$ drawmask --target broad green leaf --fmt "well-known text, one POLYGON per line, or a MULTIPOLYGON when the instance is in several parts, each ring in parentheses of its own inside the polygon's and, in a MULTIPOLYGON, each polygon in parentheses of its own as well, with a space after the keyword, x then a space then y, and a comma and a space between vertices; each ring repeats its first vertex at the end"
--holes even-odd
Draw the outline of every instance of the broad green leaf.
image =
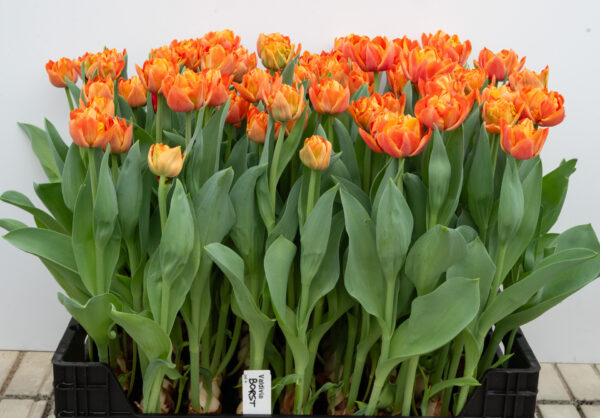
POLYGON ((94 224, 93 211, 93 203, 91 187, 88 181, 81 188, 74 209, 74 219, 77 220, 73 223, 72 234, 72 250, 76 263, 77 268, 74 270, 79 273, 86 288, 92 295, 102 294, 103 281, 96 278, 96 251, 93 228, 94 224))
POLYGON ((0 227, 4 229, 8 232, 10 232, 16 229, 25 228, 29 227, 28 226, 20 221, 14 219, 4 218, 0 218, 0 227))
POLYGON ((109 314, 113 321, 124 329, 127 333, 138 345, 140 349, 149 360, 157 359, 170 360, 172 348, 171 341, 169 337, 160 327, 156 322, 140 314, 120 312, 113 307, 109 314))
POLYGON ((73 212, 75 205, 79 191, 85 179, 87 171, 81 158, 80 149, 75 143, 72 143, 67 152, 65 162, 63 167, 61 187, 65 205, 73 212))
POLYGON ((283 172, 293 157, 297 156, 304 128, 304 122, 306 119, 308 112, 308 106, 307 106, 300 117, 296 122, 290 133, 286 138, 282 146, 281 152, 277 167, 276 178, 279 179, 283 173, 283 172))
POLYGON ((298 228, 298 203, 302 181, 302 177, 296 181, 296 182, 292 188, 285 203, 285 206, 281 214, 277 223, 271 232, 267 239, 266 247, 267 249, 275 239, 281 235, 293 242, 296 236, 298 228))
POLYGON ((119 116, 127 120, 128 121, 132 121, 133 119, 133 112, 131 108, 127 102, 124 98, 124 97, 119 94, 117 94, 116 99, 118 103, 118 112, 119 116))
POLYGON ((579 248, 560 251, 544 259, 529 275, 508 287, 503 290, 484 311, 479 320, 479 329, 478 340, 483 341, 488 330, 495 324, 522 306, 546 283, 554 281, 564 273, 574 268, 578 267, 581 263, 597 258, 598 253, 588 249, 579 248))
POLYGON ((408 249, 410 245, 413 229, 413 220, 411 212, 406 202, 402 193, 395 184, 393 180, 389 178, 389 181, 381 187, 385 187, 379 203, 377 207, 376 218, 376 236, 377 252, 386 280, 391 281, 395 281, 404 263, 408 249))
POLYGON ((59 232, 66 232, 65 228, 56 220, 51 216, 42 210, 35 207, 33 203, 24 195, 16 191, 5 191, 0 197, 3 202, 16 206, 34 216, 35 220, 43 225, 47 228, 59 232))
POLYGON ((61 169, 58 165, 56 160, 61 158, 56 153, 45 131, 33 125, 23 123, 19 123, 19 125, 27 135, 30 140, 34 152, 40 162, 45 173, 49 180, 52 182, 61 180, 61 169))
POLYGON ((229 98, 226 103, 222 105, 214 113, 208 121, 208 123, 204 126, 200 143, 202 151, 200 155, 201 159, 200 165, 193 168, 197 171, 195 176, 197 180, 198 188, 202 186, 206 180, 212 176, 219 168, 221 160, 220 156, 221 144, 223 129, 230 104, 229 98))
POLYGON ((368 195, 363 191, 361 187, 344 177, 332 176, 334 182, 340 184, 342 190, 346 191, 348 194, 352 195, 355 199, 359 201, 361 205, 366 211, 371 212, 371 201, 368 195))
POLYGON ((447 199, 452 171, 452 169, 444 143, 439 130, 436 128, 433 133, 431 154, 428 169, 428 196, 430 223, 429 228, 442 221, 439 217, 442 206, 447 199))
POLYGON ((61 183, 56 182, 54 183, 48 183, 38 184, 34 183, 34 189, 37 195, 51 213, 62 225, 65 231, 70 232, 72 227, 72 211, 65 205, 61 188, 61 183))
POLYGON ((175 189, 172 194, 169 212, 165 226, 162 235, 159 247, 160 264, 162 277, 168 287, 175 280, 176 280, 184 269, 194 247, 195 237, 195 231, 194 220, 190 206, 181 181, 177 180, 175 185, 175 189))
POLYGON ((62 164, 65 160, 67 154, 68 148, 67 146, 54 126, 48 119, 44 119, 46 131, 48 137, 55 151, 59 158, 59 161, 57 161, 57 165, 62 169, 62 164))
POLYGON ((337 184, 321 196, 315 205, 307 220, 301 228, 300 234, 301 250, 300 263, 301 281, 303 286, 309 286, 311 282, 317 273, 323 261, 327 249, 331 226, 333 204, 338 191, 339 186, 337 184))
MULTIPOLYGON (((275 210, 271 204, 270 200, 269 181, 267 174, 265 173, 257 180, 256 187, 256 202, 261 217, 267 230, 268 234, 272 233, 276 220, 275 210)), ((276 201, 276 207, 277 205, 277 199, 276 201)))
POLYGON ((97 190, 93 209, 94 223, 94 235, 96 246, 99 250, 104 249, 113 234, 117 222, 118 208, 117 197, 111 173, 108 164, 110 154, 107 149, 103 156, 98 175, 98 179, 97 190))
POLYGON ((176 367, 169 358, 168 360, 163 359, 155 358, 150 360, 149 364, 143 375, 143 394, 142 407, 145 412, 149 414, 152 413, 161 414, 161 399, 162 383, 165 378, 165 376, 174 381, 181 378, 176 367), (159 390, 158 394, 154 393, 159 390))
POLYGON ((465 240, 460 232, 440 225, 436 225, 420 237, 414 244, 408 253, 405 266, 405 272, 408 277, 416 288, 419 296, 425 295, 433 291, 439 282, 440 276, 451 266, 460 260, 465 256, 467 248, 465 240))
POLYGON ((480 231, 486 231, 488 227, 492 206, 494 194, 493 175, 491 164, 491 152, 488 135, 484 125, 482 124, 480 132, 475 142, 475 148, 473 161, 469 173, 467 185, 468 206, 471 216, 478 227, 480 231))
POLYGON ((144 166, 142 157, 140 153, 139 142, 135 142, 130 149, 125 160, 120 168, 120 172, 116 187, 116 193, 118 205, 118 217, 123 235, 126 239, 135 240, 134 235, 139 222, 140 214, 143 198, 143 172, 144 166))
POLYGON ((413 300, 410 317, 402 323, 396 330, 391 341, 390 350, 390 359, 378 366, 377 374, 381 372, 387 375, 399 362, 412 357, 427 354, 439 348, 453 339, 471 322, 476 315, 479 308, 479 298, 478 279, 457 278, 445 282, 432 292, 424 296, 419 296, 413 300))
POLYGON ((296 246, 281 235, 270 245, 265 254, 264 263, 265 275, 269 289, 274 310, 279 317, 285 320, 287 307, 286 303, 287 291, 287 286, 290 270, 296 251, 296 246))
POLYGON ((70 298, 83 305, 89 300, 91 296, 84 286, 79 275, 74 272, 46 259, 40 258, 40 260, 55 279, 58 284, 70 298))
POLYGON ((78 269, 75 260, 71 246, 71 237, 51 230, 32 228, 27 227, 15 229, 3 237, 14 246, 21 250, 57 264, 58 265, 67 269, 74 273, 78 273, 78 269))
POLYGON ((295 56, 294 58, 290 60, 282 71, 281 75, 282 79, 282 82, 285 84, 292 85, 293 83, 294 77, 295 67, 298 61, 298 56, 295 56))
MULTIPOLYGON (((65 78, 65 81, 67 85, 67 88, 73 99, 75 107, 76 108, 78 107, 80 100, 80 98, 85 101, 85 98, 82 97, 80 89, 77 85, 67 78, 65 78)), ((85 72, 81 72, 83 78, 84 73, 85 72)), ((84 82, 85 84, 85 80, 83 80, 84 82)))
POLYGON ((342 122, 338 119, 334 117, 333 124, 340 147, 341 154, 341 158, 350 173, 350 179, 354 182, 358 184, 360 180, 360 176, 358 164, 353 142, 348 131, 342 122))
POLYGON ((406 195, 406 199, 412 213, 414 225, 412 239, 414 241, 422 235, 426 230, 426 217, 427 195, 427 190, 420 177, 411 173, 405 173, 403 176, 403 182, 406 195))
POLYGON ((59 301, 63 304, 69 313, 79 322, 94 341, 95 343, 107 346, 110 340, 116 338, 116 332, 112 330, 114 322, 110 314, 112 307, 121 307, 121 302, 117 297, 111 294, 107 293, 95 296, 89 299, 85 305, 82 305, 76 301, 60 293, 58 295, 59 301))
POLYGON ((524 196, 521 182, 514 158, 508 158, 505 168, 499 200, 498 217, 498 237, 500 245, 507 245, 512 239, 520 225, 524 215, 524 196))
POLYGON ((439 222, 445 225, 449 225, 452 218, 455 214, 459 201, 463 184, 464 147, 463 129, 460 127, 450 132, 446 145, 446 149, 451 168, 451 174, 448 188, 447 197, 444 202, 440 211, 439 222))
POLYGON ((202 187, 199 194, 193 196, 194 212, 199 227, 200 243, 204 245, 214 242, 221 242, 234 224, 235 220, 235 214, 232 202, 229 196, 229 192, 234 178, 234 171, 229 168, 215 173, 202 187))
POLYGON ((384 322, 384 304, 386 289, 386 284, 383 271, 378 258, 375 235, 375 227, 367 212, 358 200, 342 188, 341 196, 344 212, 346 229, 349 237, 349 246, 344 278, 345 287, 349 294, 358 301, 367 312, 384 322))
POLYGON ((577 160, 573 159, 568 161, 563 160, 557 168, 544 176, 542 182, 542 202, 541 200, 542 209, 540 223, 540 234, 548 232, 556 222, 561 211, 567 193, 569 178, 574 171, 577 160))
POLYGON ((169 146, 173 147, 177 146, 181 146, 183 151, 184 148, 185 150, 186 145, 185 141, 185 137, 175 132, 173 132, 165 131, 164 133, 163 131, 164 137, 169 141, 165 141, 169 146))
POLYGON ((408 81, 405 86, 403 93, 405 95, 406 99, 404 112, 405 114, 414 115, 414 106, 416 101, 414 96, 415 96, 413 87, 412 82, 408 81))

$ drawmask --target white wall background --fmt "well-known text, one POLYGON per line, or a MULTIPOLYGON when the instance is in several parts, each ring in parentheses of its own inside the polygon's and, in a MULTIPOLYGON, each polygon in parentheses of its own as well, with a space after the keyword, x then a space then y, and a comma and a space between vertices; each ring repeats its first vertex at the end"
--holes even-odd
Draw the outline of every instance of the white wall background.
MULTIPOLYGON (((174 38, 183 39, 200 36, 210 30, 230 28, 240 35, 245 46, 254 51, 258 33, 283 32, 312 52, 331 48, 334 37, 352 32, 374 36, 380 34, 392 38, 404 35, 418 39, 421 33, 441 29, 472 41, 474 59, 483 45, 495 51, 508 47, 527 57, 527 66, 537 71, 550 64, 550 87, 565 96, 567 118, 563 124, 552 129, 542 155, 547 172, 565 158, 579 157, 578 170, 573 176, 563 214, 555 229, 560 231, 576 224, 591 223, 600 232, 600 163, 600 144, 596 128, 600 117, 598 73, 600 69, 600 3, 588 0, 493 1, 329 1, 278 2, 258 0, 162 1, 105 1, 101 4, 78 1, 1 0, 0 5, 0 128, 0 192, 11 189, 24 192, 37 203, 31 183, 46 181, 26 137, 17 126, 17 120, 42 126, 44 116, 49 118, 67 139, 68 106, 63 91, 50 86, 44 68, 46 61, 64 56, 77 57, 87 51, 96 52, 106 46, 119 49, 127 48, 129 55, 129 74, 135 74, 133 63, 142 64, 150 49, 168 43, 174 38)), ((56 298, 58 287, 39 261, 0 240, 0 349, 54 350, 69 317, 56 298)), ((541 361, 600 362, 600 284, 599 280, 525 328, 527 336, 541 361)), ((0 202, 0 218, 16 218, 31 224, 31 218, 14 208, 0 202)))

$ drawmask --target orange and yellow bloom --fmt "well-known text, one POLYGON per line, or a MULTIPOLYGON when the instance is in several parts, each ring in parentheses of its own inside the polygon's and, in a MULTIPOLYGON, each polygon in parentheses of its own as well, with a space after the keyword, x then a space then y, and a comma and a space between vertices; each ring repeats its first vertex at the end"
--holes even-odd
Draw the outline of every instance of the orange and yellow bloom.
POLYGON ((519 93, 519 97, 523 104, 525 116, 531 119, 540 126, 549 127, 557 125, 562 122, 565 116, 564 101, 563 96, 556 92, 536 87, 525 87, 519 93))
POLYGON ((152 93, 157 94, 161 88, 162 82, 169 74, 173 75, 177 74, 177 70, 173 62, 163 58, 153 58, 144 62, 143 67, 139 67, 136 63, 136 70, 145 89, 152 93))
POLYGON ((299 43, 297 47, 291 43, 289 37, 277 33, 269 34, 263 34, 261 33, 257 41, 257 52, 264 66, 273 71, 279 71, 285 67, 293 57, 299 53, 301 48, 299 43))
POLYGON ((241 84, 235 81, 233 85, 240 95, 249 102, 256 103, 260 101, 264 91, 269 89, 273 79, 267 72, 259 68, 253 69, 243 76, 241 84))
POLYGON ((145 105, 147 101, 147 92, 138 76, 134 76, 127 80, 120 78, 118 84, 118 91, 121 96, 126 100, 130 107, 134 108, 145 105))
POLYGON ((267 128, 268 128, 268 120, 269 116, 266 112, 262 112, 254 106, 250 106, 250 107, 247 113, 247 121, 246 132, 249 139, 254 142, 262 145, 265 141, 267 128))
POLYGON ((108 78, 104 79, 98 77, 94 79, 90 79, 85 83, 83 87, 83 91, 86 102, 92 100, 93 98, 100 97, 112 100, 114 99, 114 84, 112 79, 108 78))
POLYGON ((305 140, 304 145, 299 152, 300 159, 304 165, 313 170, 322 171, 329 167, 332 149, 332 144, 321 136, 313 135, 305 140))
POLYGON ((381 111, 390 111, 398 113, 403 113, 405 106, 406 96, 402 95, 399 99, 395 97, 393 93, 389 92, 382 96, 376 93, 370 96, 361 98, 355 101, 349 106, 348 110, 357 125, 368 133, 370 129, 370 124, 374 116, 381 111))
POLYGON ((181 147, 177 146, 173 148, 161 143, 151 145, 148 155, 148 166, 153 173, 158 176, 172 178, 177 176, 181 171, 183 167, 184 157, 181 152, 181 147))
POLYGON ((403 51, 399 59, 403 71, 406 78, 416 85, 422 80, 427 81, 432 79, 439 74, 444 74, 450 72, 456 67, 457 63, 448 58, 443 59, 433 47, 426 47, 424 48, 415 48, 407 51, 403 51))
POLYGON ((335 48, 343 53, 344 57, 356 63, 362 71, 374 72, 375 71, 385 71, 391 68, 394 60, 394 43, 389 41, 384 37, 378 36, 372 39, 366 36, 361 36, 352 34, 343 38, 337 38, 335 41, 335 48))
POLYGON ((275 121, 282 122, 297 120, 301 115, 306 105, 304 98, 304 88, 302 85, 299 91, 294 87, 282 83, 281 78, 277 78, 268 92, 264 91, 263 100, 270 114, 275 121))
POLYGON ((427 95, 417 102, 414 109, 415 115, 422 123, 431 129, 436 127, 440 130, 449 131, 458 128, 464 121, 471 110, 473 104, 473 100, 467 97, 449 92, 444 92, 439 94, 427 95))
POLYGON ((527 87, 534 87, 543 89, 547 88, 549 68, 547 65, 542 71, 538 74, 526 68, 519 72, 514 72, 509 75, 509 84, 511 88, 518 91, 523 89, 527 87))
POLYGON ((55 62, 51 60, 46 63, 45 67, 51 84, 56 87, 63 88, 67 86, 65 78, 74 83, 78 80, 78 70, 76 64, 71 60, 64 57, 55 62))
POLYGON ((239 128, 241 127, 241 122, 245 119, 249 109, 250 103, 240 96, 236 94, 236 90, 230 90, 229 93, 229 97, 231 100, 230 104, 226 118, 226 122, 239 128))
POLYGON ((174 75, 169 73, 163 80, 160 92, 165 96, 168 106, 173 110, 179 112, 189 112, 193 110, 198 110, 203 106, 205 93, 206 84, 204 78, 199 74, 191 70, 185 70, 183 73, 174 75))
POLYGON ((309 96, 315 111, 322 114, 337 114, 342 113, 349 107, 350 92, 349 88, 344 86, 332 79, 323 79, 319 81, 312 83, 309 89, 309 96))
POLYGON ((419 154, 427 144, 432 134, 431 129, 423 135, 423 125, 417 118, 399 113, 387 111, 384 111, 377 114, 370 124, 370 134, 361 128, 359 132, 361 136, 369 148, 375 152, 380 153, 384 152, 395 158, 400 158, 413 156, 419 154))
POLYGON ((228 95, 229 87, 231 83, 231 76, 227 74, 221 74, 219 70, 204 70, 199 74, 204 78, 206 85, 204 100, 205 106, 219 106, 226 102, 229 96, 228 95))
POLYGON ((479 55, 478 61, 474 62, 475 66, 482 68, 486 71, 490 80, 494 79, 497 81, 505 80, 506 77, 511 75, 512 73, 520 71, 523 67, 525 62, 525 56, 519 61, 518 56, 515 51, 505 49, 496 54, 486 48, 482 49, 479 55))
POLYGON ((115 49, 111 49, 105 48, 102 52, 94 53, 87 53, 78 59, 78 67, 83 67, 85 78, 93 78, 97 76, 101 78, 112 78, 113 80, 119 77, 125 66, 126 49, 120 53, 115 49))
POLYGON ((423 33, 421 38, 423 47, 433 47, 443 59, 448 58, 462 66, 467 61, 472 49, 470 41, 468 40, 462 43, 456 34, 451 36, 440 30, 433 35, 431 34, 427 35, 423 33))
POLYGON ((521 160, 529 159, 535 157, 540 153, 548 134, 548 128, 544 128, 536 129, 533 123, 530 119, 523 119, 517 124, 512 126, 503 121, 501 127, 501 132, 500 143, 503 150, 515 158, 521 160))
MULTIPOLYGON (((107 119, 107 123, 105 127, 105 134, 108 138, 108 142, 110 145, 110 150, 111 154, 119 154, 127 152, 132 147, 133 133, 133 124, 128 125, 125 119, 116 117, 107 119)), ((106 150, 106 146, 102 148, 106 150)))
POLYGON ((93 107, 77 108, 70 112, 69 132, 75 144, 81 147, 87 148, 92 147, 105 148, 110 138, 106 133, 106 126, 110 117, 99 112, 93 107))

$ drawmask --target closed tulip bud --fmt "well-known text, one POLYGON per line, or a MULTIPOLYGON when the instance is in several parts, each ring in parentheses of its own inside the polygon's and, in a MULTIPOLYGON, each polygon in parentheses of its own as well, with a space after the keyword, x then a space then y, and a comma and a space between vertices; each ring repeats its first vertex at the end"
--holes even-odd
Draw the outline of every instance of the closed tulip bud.
POLYGON ((316 112, 322 114, 337 114, 342 113, 349 107, 350 92, 348 88, 343 86, 335 80, 329 79, 322 79, 317 82, 312 83, 309 89, 309 96, 312 104, 316 112))
POLYGON ((96 78, 87 80, 83 87, 83 91, 86 102, 92 100, 93 98, 100 97, 110 100, 114 100, 114 84, 112 79, 108 78, 104 79, 98 77, 96 78))
POLYGON ((236 94, 236 90, 231 90, 229 93, 229 97, 231 100, 227 116, 226 117, 226 122, 238 128, 242 127, 241 126, 241 122, 245 119, 248 112, 249 107, 250 103, 240 96, 236 94))
POLYGON ((134 108, 145 105, 147 101, 147 92, 138 76, 134 76, 127 80, 120 78, 118 84, 118 91, 121 96, 126 100, 130 107, 134 108))
POLYGON ((423 33, 422 36, 422 44, 424 48, 429 46, 434 48, 442 58, 449 58, 453 61, 463 66, 471 52, 471 44, 469 40, 461 43, 457 35, 449 35, 440 30, 436 34, 432 35, 432 34, 427 35, 423 33))
POLYGON ((293 57, 300 52, 301 45, 299 44, 295 51, 295 45, 291 44, 289 37, 276 33, 266 35, 261 33, 257 41, 257 52, 264 66, 273 71, 279 71, 285 67, 293 57))
POLYGON ((380 153, 384 152, 395 158, 400 158, 413 156, 419 154, 427 144, 433 131, 431 129, 423 136, 423 125, 419 120, 411 116, 389 111, 381 111, 372 120, 370 126, 370 134, 361 128, 359 132, 361 136, 369 148, 375 152, 380 153))
POLYGON ((78 73, 76 64, 71 60, 67 58, 61 58, 55 62, 51 60, 47 62, 45 67, 51 84, 56 87, 63 88, 67 86, 65 79, 66 78, 75 83, 78 78, 78 73))
POLYGON ((503 50, 496 54, 486 48, 484 48, 479 55, 478 61, 474 62, 475 66, 482 68, 486 71, 490 80, 494 79, 497 81, 505 80, 506 77, 511 75, 512 73, 520 71, 523 67, 525 62, 525 56, 519 62, 518 55, 512 50, 503 50))
POLYGON ((181 147, 179 146, 173 148, 161 143, 151 145, 148 155, 148 164, 151 171, 156 175, 171 178, 176 177, 181 171, 183 166, 184 158, 181 152, 181 147))
POLYGON ((206 88, 205 78, 191 70, 185 70, 183 73, 174 75, 169 73, 163 80, 160 93, 164 95, 167 101, 168 106, 173 110, 179 112, 189 112, 193 110, 199 110, 204 103, 204 99, 206 88))
POLYGON ((461 125, 468 115, 471 110, 475 96, 471 98, 446 92, 447 93, 435 94, 426 96, 417 102, 414 109, 415 115, 422 123, 431 129, 436 127, 440 130, 449 131, 456 129, 461 125))
POLYGON ((227 74, 221 74, 219 70, 203 70, 200 74, 204 77, 206 85, 204 100, 206 106, 219 106, 226 102, 229 96, 228 95, 229 87, 231 83, 231 76, 227 74))
POLYGON ((329 167, 332 149, 331 143, 322 137, 317 135, 313 135, 305 140, 303 148, 299 152, 299 157, 304 165, 313 170, 322 171, 329 167))
POLYGON ((362 71, 374 72, 375 71, 385 71, 391 68, 394 60, 394 43, 388 41, 386 37, 378 36, 372 39, 366 36, 350 35, 344 38, 339 38, 335 40, 335 48, 343 53, 344 57, 351 60, 357 64, 362 71))
POLYGON ((531 119, 538 125, 546 127, 556 126, 563 121, 565 116, 564 97, 557 92, 535 87, 526 87, 521 90, 519 96, 519 103, 523 103, 525 110, 525 116, 531 119))
POLYGON ((549 67, 547 66, 538 74, 526 68, 519 72, 515 72, 509 75, 509 84, 512 89, 519 91, 527 87, 538 88, 543 89, 547 88, 548 75, 549 71, 549 67))
POLYGON ((162 58, 156 58, 145 61, 142 68, 136 65, 137 72, 146 90, 156 94, 158 93, 161 87, 163 79, 169 74, 173 75, 177 74, 177 70, 175 66, 172 62, 162 58))
POLYGON ((256 103, 260 101, 264 91, 270 89, 271 83, 273 82, 273 78, 265 71, 259 68, 253 69, 243 76, 241 84, 236 82, 233 83, 233 85, 240 95, 249 102, 256 103))
POLYGON ((106 134, 106 130, 109 118, 108 116, 99 112, 93 107, 77 108, 70 112, 69 131, 74 143, 81 147, 87 148, 92 147, 105 148, 110 138, 106 134))
POLYGON ((259 111, 255 106, 250 106, 247 115, 247 119, 246 132, 249 139, 254 142, 262 145, 265 141, 268 124, 268 113, 259 111))
MULTIPOLYGON (((108 142, 110 145, 110 154, 119 154, 127 152, 132 147, 133 131, 133 124, 128 125, 125 119, 116 117, 114 118, 107 118, 107 124, 105 134, 108 138, 108 142)), ((102 148, 106 151, 106 145, 102 148)))
POLYGON ((548 134, 548 128, 535 129, 533 122, 529 119, 523 119, 517 124, 512 126, 502 120, 500 144, 503 150, 515 158, 521 160, 529 159, 535 157, 540 153, 548 134))
POLYGON ((281 77, 273 83, 269 92, 265 92, 263 100, 270 114, 275 121, 284 122, 298 119, 301 115, 306 105, 304 101, 304 88, 302 85, 299 91, 294 87, 282 83, 281 77))

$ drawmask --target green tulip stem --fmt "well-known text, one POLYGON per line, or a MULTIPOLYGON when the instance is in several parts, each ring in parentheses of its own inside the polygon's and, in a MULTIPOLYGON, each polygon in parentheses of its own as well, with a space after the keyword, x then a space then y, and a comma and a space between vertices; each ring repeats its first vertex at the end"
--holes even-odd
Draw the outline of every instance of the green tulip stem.
POLYGON ((492 175, 495 175, 497 159, 498 155, 499 143, 500 139, 499 138, 499 134, 492 134, 491 136, 492 148, 491 153, 492 161, 492 175))
POLYGON ((270 201, 273 211, 275 211, 276 205, 277 180, 278 165, 281 152, 283 145, 285 132, 285 128, 283 124, 282 125, 275 146, 270 170, 269 181, 270 201))
POLYGON ((133 341, 132 339, 132 352, 133 354, 132 361, 131 376, 127 393, 128 400, 131 396, 133 389, 135 381, 137 370, 138 357, 137 344, 134 339, 133 341))
POLYGON ((377 71, 375 71, 374 74, 374 91, 375 93, 379 93, 380 82, 381 76, 381 72, 377 71))
POLYGON ((229 280, 224 280, 221 287, 221 305, 219 309, 219 313, 214 353, 210 369, 214 377, 219 377, 215 373, 218 368, 220 358, 222 353, 226 335, 225 334, 227 323, 230 302, 229 291, 229 280))
POLYGON ((156 124, 156 143, 162 143, 162 125, 161 121, 162 117, 163 100, 162 100, 160 95, 158 95, 157 98, 156 124))
POLYGON ((370 188, 371 180, 371 176, 372 154, 372 150, 365 144, 364 156, 363 163, 363 189, 368 196, 370 188))
POLYGON ((224 162, 228 162, 231 152, 233 143, 233 138, 235 134, 235 126, 227 123, 226 125, 227 129, 227 143, 225 153, 224 162))
POLYGON ((145 413, 160 413, 160 395, 162 387, 164 376, 157 376, 157 378, 152 382, 149 396, 148 397, 147 402, 144 402, 143 409, 145 413))
POLYGON ((118 180, 119 172, 119 164, 118 155, 116 154, 112 154, 111 157, 112 162, 111 167, 114 183, 116 187, 116 185, 118 180))
POLYGON ((326 139, 332 144, 332 148, 335 152, 339 151, 339 145, 336 139, 334 128, 333 124, 335 119, 335 115, 330 114, 332 115, 326 115, 325 121, 325 125, 327 138, 326 139))
POLYGON ((402 416, 410 416, 411 403, 413 399, 413 393, 416 373, 419 362, 419 356, 414 356, 408 360, 408 368, 405 381, 404 394, 403 398, 402 411, 402 416))
POLYGON ((499 289, 502 284, 504 277, 502 277, 502 273, 504 269, 505 258, 507 249, 507 245, 505 243, 501 243, 499 246, 496 259, 496 268, 490 292, 488 299, 487 306, 490 306, 495 299, 497 295, 499 289))
POLYGON ((241 332, 242 324, 241 318, 237 317, 235 323, 233 332, 229 347, 218 367, 214 375, 215 376, 219 376, 224 373, 227 366, 231 360, 237 348, 241 332))
POLYGON ((260 370, 263 368, 265 345, 266 342, 264 338, 260 338, 261 336, 254 333, 250 329, 250 359, 249 370, 260 370))
MULTIPOLYGON (((463 352, 464 338, 462 333, 457 336, 457 337, 452 343, 451 354, 451 358, 446 380, 450 380, 456 377, 462 356, 463 352)), ((442 405, 441 416, 447 416, 447 412, 449 411, 449 407, 452 393, 452 389, 450 388, 443 391, 442 400, 442 405)))
POLYGON ((366 410, 364 416, 374 416, 377 405, 384 385, 387 380, 388 375, 382 376, 384 375, 380 373, 376 373, 375 381, 373 387, 366 410))
POLYGON ((405 160, 402 156, 401 158, 398 158, 398 167, 396 176, 394 180, 398 188, 402 193, 403 187, 403 180, 404 168, 405 160))
POLYGON ((64 87, 65 91, 68 101, 70 111, 72 111, 74 110, 74 106, 72 98, 70 93, 68 87, 64 87))
POLYGON ((97 187, 97 174, 95 160, 95 148, 88 147, 88 162, 90 174, 90 179, 92 190, 92 194, 94 203, 96 199, 97 187))
MULTIPOLYGON (((511 331, 511 332, 509 336, 509 339, 505 349, 505 354, 511 354, 512 350, 512 349, 516 335, 518 329, 516 328, 511 331)), ((509 362, 505 362, 504 364, 504 368, 506 368, 509 362)))
POLYGON ((318 187, 320 184, 320 171, 311 169, 310 172, 308 191, 307 197, 306 216, 307 220, 313 209, 316 202, 318 201, 320 192, 320 187, 318 187))
POLYGON ((96 345, 98 353, 99 361, 106 364, 109 364, 108 346, 103 344, 100 344, 96 343, 96 345))
POLYGON ((349 392, 350 382, 350 378, 352 367, 352 361, 354 356, 355 346, 357 335, 357 318, 351 314, 347 312, 348 333, 347 335, 346 348, 343 361, 342 382, 342 393, 345 397, 349 392))
POLYGON ((161 224, 161 230, 164 231, 167 219, 166 196, 167 198, 168 187, 166 184, 166 176, 160 176, 158 190, 158 197, 159 209, 161 224))
POLYGON ((200 355, 197 335, 189 335, 190 372, 190 401, 193 409, 197 411, 201 410, 199 394, 200 390, 200 384, 199 380, 200 376, 200 355))
POLYGON ((192 125, 192 113, 191 111, 189 112, 185 112, 185 139, 186 149, 191 139, 192 125))

